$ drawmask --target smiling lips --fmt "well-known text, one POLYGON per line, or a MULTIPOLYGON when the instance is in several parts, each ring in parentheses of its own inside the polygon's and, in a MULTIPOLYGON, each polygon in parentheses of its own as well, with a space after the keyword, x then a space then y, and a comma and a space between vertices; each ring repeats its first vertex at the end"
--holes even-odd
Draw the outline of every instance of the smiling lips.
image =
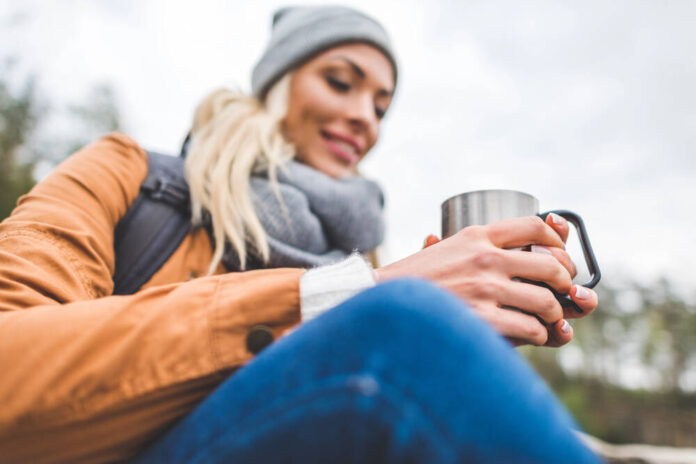
POLYGON ((321 134, 324 139, 329 150, 338 158, 348 164, 354 164, 359 162, 361 150, 357 142, 348 137, 343 136, 325 131, 321 131, 321 134))

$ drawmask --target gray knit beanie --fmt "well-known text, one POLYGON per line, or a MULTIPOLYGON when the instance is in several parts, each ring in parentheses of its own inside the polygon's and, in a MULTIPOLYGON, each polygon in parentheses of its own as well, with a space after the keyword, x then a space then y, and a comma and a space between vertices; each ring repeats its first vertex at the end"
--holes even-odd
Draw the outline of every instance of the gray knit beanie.
POLYGON ((258 98, 263 99, 272 85, 288 71, 298 66, 315 55, 331 47, 350 42, 364 42, 376 47, 389 59, 393 67, 396 81, 397 66, 388 35, 384 29, 377 21, 362 13, 350 8, 338 6, 307 6, 303 7, 288 7, 280 9, 274 14, 271 39, 264 53, 252 72, 252 92, 258 98))

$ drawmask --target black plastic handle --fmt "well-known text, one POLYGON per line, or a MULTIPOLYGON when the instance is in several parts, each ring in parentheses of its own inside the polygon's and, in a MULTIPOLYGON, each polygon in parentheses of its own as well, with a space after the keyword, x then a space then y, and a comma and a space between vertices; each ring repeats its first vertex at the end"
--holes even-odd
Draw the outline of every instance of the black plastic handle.
MULTIPOLYGON (((575 213, 567 210, 554 210, 538 214, 538 216, 545 220, 548 215, 552 213, 556 214, 564 218, 575 227, 579 238, 587 267, 592 277, 590 281, 582 285, 587 288, 593 288, 598 284, 601 278, 601 273, 595 256, 583 221, 581 217, 575 213)), ((572 300, 569 296, 559 294, 552 290, 559 302, 563 307, 573 307, 579 312, 583 312, 572 300)))

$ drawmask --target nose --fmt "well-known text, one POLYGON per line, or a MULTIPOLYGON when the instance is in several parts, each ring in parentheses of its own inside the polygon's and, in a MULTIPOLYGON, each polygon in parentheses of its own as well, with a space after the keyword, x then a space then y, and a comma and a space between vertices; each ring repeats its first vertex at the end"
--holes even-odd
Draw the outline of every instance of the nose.
POLYGON ((372 96, 365 94, 361 94, 350 100, 350 104, 346 106, 347 117, 352 129, 356 132, 365 132, 368 137, 370 143, 374 143, 378 133, 380 121, 376 114, 374 103, 372 96))

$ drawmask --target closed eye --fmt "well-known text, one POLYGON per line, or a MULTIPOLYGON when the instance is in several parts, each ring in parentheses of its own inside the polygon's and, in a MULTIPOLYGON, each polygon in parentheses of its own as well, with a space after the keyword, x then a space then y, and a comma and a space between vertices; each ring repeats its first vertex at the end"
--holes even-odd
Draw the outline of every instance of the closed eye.
POLYGON ((350 88, 350 84, 348 83, 331 76, 327 76, 327 81, 329 85, 335 89, 340 92, 346 92, 351 89, 350 88))

